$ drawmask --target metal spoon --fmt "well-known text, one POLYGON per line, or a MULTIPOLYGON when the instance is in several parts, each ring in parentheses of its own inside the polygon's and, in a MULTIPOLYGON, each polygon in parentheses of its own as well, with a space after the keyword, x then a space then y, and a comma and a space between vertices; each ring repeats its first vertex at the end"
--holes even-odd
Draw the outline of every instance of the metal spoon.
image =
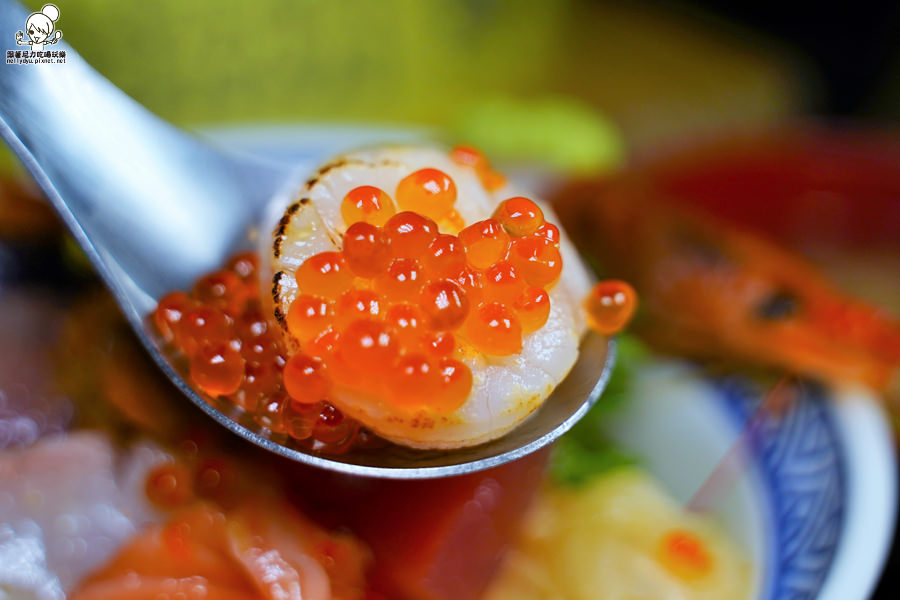
MULTIPOLYGON (((170 362, 146 319, 160 297, 173 289, 188 289, 196 278, 221 266, 229 255, 248 246, 248 226, 259 221, 262 208, 272 196, 292 180, 291 169, 277 162, 215 148, 155 117, 97 73, 64 42, 51 47, 66 52, 65 64, 0 64, 0 134, 41 187, 108 286, 140 340, 172 382, 205 413, 236 434, 264 448, 300 462, 335 471, 384 478, 417 479, 470 473, 512 461, 551 443, 578 421, 599 397, 606 384, 614 359, 614 343, 599 336, 588 336, 572 372, 535 415, 503 438, 478 446, 450 451, 420 451, 398 448, 332 457, 295 449, 269 438, 265 431, 222 412, 185 380, 170 362)), ((0 40, 13 40, 16 30, 23 27, 29 12, 12 0, 0 0, 0 40)))

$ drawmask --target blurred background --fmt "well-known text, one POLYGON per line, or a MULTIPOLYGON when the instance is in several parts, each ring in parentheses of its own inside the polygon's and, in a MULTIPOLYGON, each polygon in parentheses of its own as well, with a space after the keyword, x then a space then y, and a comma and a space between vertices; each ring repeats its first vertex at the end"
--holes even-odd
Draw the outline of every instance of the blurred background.
MULTIPOLYGON (((454 136, 478 142, 503 155, 492 129, 515 130, 523 119, 536 131, 524 146, 577 168, 601 167, 622 158, 622 149, 612 134, 619 131, 630 153, 639 153, 668 142, 734 127, 754 127, 798 115, 833 115, 896 120, 900 105, 900 15, 897 3, 874 4, 865 9, 817 7, 814 13, 802 3, 692 1, 615 3, 586 0, 404 0, 360 1, 271 0, 258 2, 157 0, 150 4, 107 0, 57 0, 65 39, 117 85, 164 118, 189 128, 239 122, 382 122, 436 126, 454 136), (553 138, 561 133, 570 138, 564 145, 553 138)), ((43 1, 30 1, 26 4, 38 11, 43 1)))
MULTIPOLYGON (((610 169, 623 161, 727 130, 757 128, 799 118, 853 119, 892 128, 900 116, 900 3, 815 5, 786 2, 649 1, 617 3, 586 0, 343 0, 336 2, 308 0, 217 0, 130 2, 119 0, 54 0, 62 13, 57 25, 66 40, 111 81, 166 120, 194 129, 227 124, 321 122, 398 124, 434 128, 450 138, 472 142, 498 158, 538 159, 566 169, 589 171, 610 169)), ((881 589, 884 595, 899 565, 895 554, 881 589)), ((0 155, 0 166, 11 167, 11 159, 0 155)), ((36 11, 45 2, 25 2, 36 11)))

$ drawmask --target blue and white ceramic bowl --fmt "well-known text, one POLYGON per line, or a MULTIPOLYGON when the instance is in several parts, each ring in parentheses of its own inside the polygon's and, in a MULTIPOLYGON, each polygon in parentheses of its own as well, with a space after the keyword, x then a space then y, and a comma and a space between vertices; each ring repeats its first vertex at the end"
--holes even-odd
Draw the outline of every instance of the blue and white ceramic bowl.
MULTIPOLYGON (((747 428, 764 391, 742 378, 707 379, 684 363, 659 362, 640 371, 633 400, 611 429, 622 444, 644 459, 643 463, 677 499, 687 503, 726 454, 740 458, 739 477, 719 483, 710 506, 735 539, 746 548, 756 567, 751 598, 766 600, 855 600, 870 596, 890 548, 897 501, 897 480, 895 451, 886 417, 873 394, 859 387, 829 391, 808 386, 794 409, 783 420, 763 416, 746 436, 747 428)), ((208 131, 215 142, 243 151, 296 165, 300 171, 342 152, 365 144, 422 141, 428 134, 420 130, 343 127, 253 127, 208 131)))
POLYGON ((794 409, 781 418, 755 413, 764 391, 744 378, 707 379, 684 363, 662 362, 643 369, 637 379, 632 400, 611 429, 618 439, 642 457, 645 464, 677 499, 687 503, 726 454, 739 455, 712 489, 708 504, 734 536, 748 550, 756 568, 754 580, 755 597, 764 600, 849 600, 869 597, 888 553, 894 528, 897 486, 895 452, 885 415, 872 394, 862 388, 848 388, 832 392, 806 385, 794 409), (755 426, 747 428, 751 419, 757 419, 755 426))

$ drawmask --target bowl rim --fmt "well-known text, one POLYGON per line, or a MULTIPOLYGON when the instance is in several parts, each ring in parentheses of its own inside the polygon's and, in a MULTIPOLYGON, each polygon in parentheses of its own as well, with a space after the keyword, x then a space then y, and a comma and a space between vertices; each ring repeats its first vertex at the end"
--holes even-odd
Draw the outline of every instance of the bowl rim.
POLYGON ((818 600, 844 600, 855 597, 866 598, 870 597, 882 575, 886 561, 891 552, 897 519, 898 467, 894 440, 886 411, 873 392, 856 385, 848 385, 839 387, 832 395, 831 408, 841 441, 841 448, 847 478, 844 523, 832 564, 819 592, 818 600))

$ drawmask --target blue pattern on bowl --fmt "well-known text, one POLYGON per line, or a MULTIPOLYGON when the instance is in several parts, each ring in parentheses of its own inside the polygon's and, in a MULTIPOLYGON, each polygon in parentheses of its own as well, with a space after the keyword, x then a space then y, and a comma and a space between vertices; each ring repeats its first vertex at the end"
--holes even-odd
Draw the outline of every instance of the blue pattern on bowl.
POLYGON ((716 382, 726 404, 741 428, 753 421, 748 438, 757 467, 765 484, 766 499, 769 504, 770 569, 765 578, 763 599, 772 600, 811 600, 817 596, 831 567, 844 525, 847 496, 845 466, 840 452, 841 441, 835 426, 825 391, 819 386, 804 384, 795 405, 781 418, 768 414, 756 414, 762 395, 761 390, 744 379, 730 378, 716 382))

